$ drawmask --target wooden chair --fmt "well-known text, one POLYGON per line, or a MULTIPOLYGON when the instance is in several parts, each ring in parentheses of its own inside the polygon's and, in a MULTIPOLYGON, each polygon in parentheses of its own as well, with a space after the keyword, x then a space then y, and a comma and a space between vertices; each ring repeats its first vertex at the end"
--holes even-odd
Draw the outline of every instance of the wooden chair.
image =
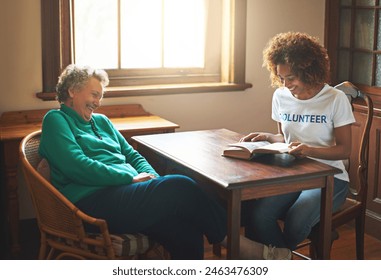
MULTIPOLYGON (((337 212, 333 213, 332 220, 332 226, 333 234, 332 243, 339 238, 336 229, 341 226, 350 222, 355 221, 356 239, 356 255, 357 259, 364 259, 364 245, 365 217, 368 185, 367 179, 368 173, 369 136, 373 117, 373 104, 371 98, 357 89, 354 85, 349 82, 344 82, 334 87, 346 93, 352 104, 357 103, 361 105, 365 105, 365 109, 360 111, 365 120, 363 127, 359 126, 358 123, 352 125, 352 144, 359 143, 359 149, 358 153, 352 153, 348 162, 347 168, 350 174, 358 175, 350 180, 350 193, 342 207, 337 212), (363 129, 358 133, 353 133, 355 129, 363 129), (359 138, 353 136, 359 136, 359 138)), ((318 258, 319 223, 312 230, 308 240, 299 245, 297 250, 292 253, 306 259, 314 259, 318 258), (297 252, 298 249, 309 245, 309 258, 297 252)))
POLYGON ((130 259, 137 258, 149 252, 155 251, 158 258, 164 258, 165 253, 160 251, 162 249, 154 242, 144 235, 139 233, 133 234, 110 234, 105 220, 95 218, 87 215, 80 210, 67 199, 49 182, 50 172, 47 161, 43 159, 39 156, 38 149, 40 141, 41 131, 36 131, 26 136, 21 142, 19 151, 22 168, 28 189, 31 195, 36 213, 39 228, 41 236, 40 243, 39 259, 62 259, 66 258, 87 259, 130 259), (99 233, 91 233, 85 232, 84 224, 90 224, 99 228, 99 233))

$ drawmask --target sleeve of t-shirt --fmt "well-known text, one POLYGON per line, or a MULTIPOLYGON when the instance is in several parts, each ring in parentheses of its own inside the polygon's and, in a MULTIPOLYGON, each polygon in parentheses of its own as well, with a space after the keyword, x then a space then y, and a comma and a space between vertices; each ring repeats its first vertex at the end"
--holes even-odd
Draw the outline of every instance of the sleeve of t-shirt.
POLYGON ((282 90, 278 89, 274 92, 272 99, 272 119, 277 122, 279 122, 281 121, 279 111, 279 104, 281 91, 282 90))
POLYGON ((353 112, 352 107, 347 97, 344 93, 340 91, 337 95, 335 99, 333 114, 333 124, 335 128, 350 124, 355 122, 355 120, 353 112))

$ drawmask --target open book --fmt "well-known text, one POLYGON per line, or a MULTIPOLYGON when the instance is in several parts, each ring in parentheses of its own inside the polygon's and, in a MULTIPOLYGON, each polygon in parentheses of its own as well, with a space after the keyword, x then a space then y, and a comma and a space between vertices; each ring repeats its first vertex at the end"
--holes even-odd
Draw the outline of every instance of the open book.
POLYGON ((223 152, 223 156, 238 158, 250 160, 257 154, 275 154, 286 153, 292 148, 289 148, 289 144, 277 142, 278 143, 272 143, 265 141, 259 141, 257 142, 241 142, 230 144, 223 152))

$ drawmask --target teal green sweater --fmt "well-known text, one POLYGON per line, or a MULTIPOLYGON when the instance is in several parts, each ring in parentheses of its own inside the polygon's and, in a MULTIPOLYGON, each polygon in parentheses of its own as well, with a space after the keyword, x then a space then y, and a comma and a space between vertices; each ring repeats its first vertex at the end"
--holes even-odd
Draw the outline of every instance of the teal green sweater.
POLYGON ((91 124, 83 119, 72 109, 62 104, 60 110, 52 110, 47 113, 43 120, 41 141, 39 149, 40 155, 48 160, 51 171, 51 182, 61 193, 74 203, 98 190, 110 187, 129 184, 132 182, 133 177, 140 173, 145 172, 159 176, 149 163, 136 151, 127 142, 106 116, 99 114, 93 113, 92 119, 94 120, 95 126, 102 138, 102 141, 96 136, 91 127, 91 124))

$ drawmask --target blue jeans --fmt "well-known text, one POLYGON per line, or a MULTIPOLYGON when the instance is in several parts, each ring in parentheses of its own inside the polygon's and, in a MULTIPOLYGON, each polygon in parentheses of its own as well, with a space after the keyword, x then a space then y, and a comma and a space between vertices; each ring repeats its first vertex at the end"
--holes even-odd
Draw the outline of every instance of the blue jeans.
MULTIPOLYGON (((245 202, 243 205, 243 211, 245 231, 246 236, 251 239, 261 243, 278 247, 288 248, 292 250, 308 236, 313 226, 319 222, 320 218, 321 189, 313 189, 308 190, 245 202), (278 223, 278 220, 284 220, 284 229, 282 230, 278 223)), ((348 191, 348 182, 334 178, 333 211, 337 211, 345 201, 348 191)))
POLYGON ((130 233, 139 232, 145 234, 163 245, 170 254, 172 259, 203 259, 204 248, 203 243, 204 234, 210 243, 220 243, 226 235, 226 227, 227 221, 226 210, 200 189, 192 179, 181 175, 166 175, 144 182, 120 186, 111 186, 77 202, 76 206, 89 215, 107 220, 110 233, 130 233))

